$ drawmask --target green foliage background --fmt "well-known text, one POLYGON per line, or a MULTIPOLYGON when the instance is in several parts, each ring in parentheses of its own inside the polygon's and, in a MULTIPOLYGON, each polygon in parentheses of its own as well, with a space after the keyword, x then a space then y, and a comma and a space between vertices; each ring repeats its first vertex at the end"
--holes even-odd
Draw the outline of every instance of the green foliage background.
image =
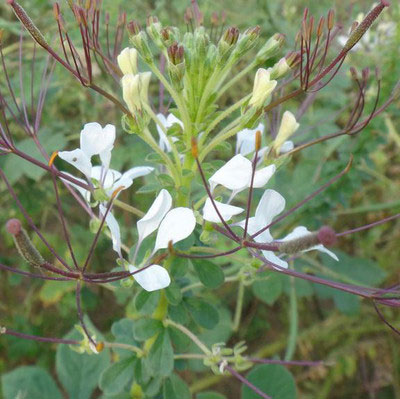
MULTIPOLYGON (((378 318, 371 304, 339 292, 296 280, 295 287, 298 298, 299 338, 295 359, 328 360, 332 365, 315 368, 290 368, 297 383, 298 398, 400 398, 399 340, 378 318)), ((398 100, 357 137, 339 139, 304 151, 275 177, 273 185, 292 205, 344 167, 351 152, 355 157, 354 167, 345 178, 287 220, 285 231, 300 223, 313 228, 324 222, 341 231, 370 222, 399 211, 400 110, 398 100)), ((75 359, 77 367, 72 370, 63 369, 62 356, 79 356, 63 353, 68 349, 2 336, 0 340, 0 371, 2 378, 4 399, 15 397, 8 389, 16 375, 8 372, 22 366, 16 372, 34 380, 42 398, 102 398, 113 398, 113 386, 130 382, 126 370, 133 361, 123 353, 116 370, 108 370, 97 385, 100 372, 85 377, 83 369, 90 369, 91 356, 75 359), (72 391, 83 377, 87 391, 72 391), (106 387, 105 396, 101 396, 102 383, 106 387)), ((41 129, 42 141, 49 151, 73 148, 83 124, 90 121, 116 124, 119 133, 112 166, 117 169, 146 164, 147 147, 138 138, 122 134, 119 112, 101 98, 79 87, 77 82, 57 66, 48 95, 41 129)), ((60 337, 70 330, 76 320, 74 284, 33 281, 2 272, 0 280, 0 323, 29 334, 60 337)), ((343 281, 387 286, 398 282, 400 254, 400 221, 395 221, 340 241, 340 265, 325 258, 306 257, 295 267, 335 277, 339 275, 343 281)), ((222 0, 198 2, 207 19, 213 11, 226 11, 228 24, 243 28, 259 24, 265 39, 276 32, 284 33, 288 40, 286 50, 291 50, 305 5, 316 15, 324 14, 334 5, 339 21, 348 27, 359 12, 369 10, 371 1, 309 1, 222 0)), ((400 29, 397 25, 395 35, 371 50, 352 54, 340 74, 319 95, 302 120, 299 141, 333 132, 342 126, 351 87, 347 71, 350 63, 358 68, 379 66, 383 77, 382 98, 386 99, 400 75, 398 59, 400 44, 400 29)), ((290 280, 277 274, 268 280, 261 280, 246 289, 243 325, 233 338, 235 342, 243 338, 249 342, 251 351, 265 357, 283 355, 287 342, 290 280)), ((54 207, 46 205, 54 203, 51 181, 41 172, 10 156, 0 161, 30 214, 58 250, 66 251, 54 207)), ((136 337, 129 337, 133 301, 126 291, 113 293, 100 287, 82 289, 84 309, 98 330, 123 341, 143 338, 136 329, 136 337)), ((102 3, 114 21, 120 8, 126 10, 128 19, 138 19, 143 25, 147 15, 157 15, 164 24, 183 26, 182 15, 189 3, 185 0, 126 1, 106 0, 102 3)), ((164 386, 164 397, 173 399, 179 390, 181 376, 192 389, 216 390, 230 398, 237 397, 240 388, 236 380, 217 377, 204 377, 202 363, 193 361, 189 369, 182 365, 180 376, 174 375, 164 386)), ((231 338, 229 314, 235 307, 235 287, 225 285, 206 301, 219 305, 219 324, 202 335, 204 342, 217 342, 231 338)), ((19 214, 4 185, 0 184, 0 262, 24 267, 4 229, 6 220, 19 214)), ((84 258, 86 245, 93 236, 82 223, 82 210, 76 208, 70 196, 63 197, 78 258, 84 258)), ((10 67, 17 65, 17 45, 20 26, 4 3, 0 7, 0 27, 5 29, 10 67)), ((50 40, 55 33, 50 1, 30 0, 22 3, 50 40)), ((113 258, 108 239, 102 237, 93 263, 101 270, 113 268, 113 258)), ((141 185, 136 182, 134 188, 123 194, 123 200, 145 210, 153 197, 151 193, 134 193, 141 185)), ((228 103, 251 89, 253 78, 249 76, 236 85, 222 101, 228 103)), ((20 148, 37 157, 23 133, 14 125, 20 148)), ((383 18, 389 21, 400 21, 400 5, 394 2, 383 18)), ((133 240, 134 219, 125 217, 123 235, 133 240)), ((395 325, 400 326, 399 312, 394 309, 383 309, 385 316, 395 325)), ((263 366, 262 371, 286 382, 284 371, 263 366)), ((196 399, 223 398, 215 394, 197 394, 196 399)), ((178 341, 166 330, 158 339, 178 341)), ((109 364, 109 355, 105 351, 99 363, 109 364)), ((259 381, 255 370, 249 374, 249 380, 259 381)), ((293 398, 278 392, 274 399, 293 398)), ((243 390, 243 399, 256 398, 243 390)), ((189 348, 190 343, 181 342, 182 348, 189 348)), ((218 156, 228 158, 228 153, 221 152, 218 156)), ((198 323, 214 323, 209 318, 198 323)), ((187 397, 188 392, 179 392, 180 397, 187 397)), ((146 299, 144 306, 151 306, 151 300, 146 299)), ((299 105, 296 99, 287 107, 299 105)), ((154 353, 154 363, 158 361, 158 354, 154 353)), ((118 85, 111 87, 117 94, 118 85)), ((45 255, 49 254, 36 242, 45 255)))

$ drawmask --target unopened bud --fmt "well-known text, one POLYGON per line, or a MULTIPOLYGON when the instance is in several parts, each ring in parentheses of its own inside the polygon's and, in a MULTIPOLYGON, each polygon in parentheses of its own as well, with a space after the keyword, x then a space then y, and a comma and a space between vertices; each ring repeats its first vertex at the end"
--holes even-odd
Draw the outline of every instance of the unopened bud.
POLYGON ((228 46, 232 46, 236 44, 238 40, 239 36, 239 29, 235 27, 231 27, 227 28, 221 38, 221 41, 224 41, 228 46))
POLYGON ((277 80, 270 80, 270 73, 267 69, 259 68, 257 72, 255 77, 252 96, 249 102, 249 106, 252 106, 256 108, 261 108, 264 104, 267 99, 275 88, 277 84, 277 80))
POLYGON ((177 42, 174 42, 167 50, 168 58, 170 62, 174 65, 178 65, 182 63, 184 60, 184 48, 183 46, 179 46, 177 42))
POLYGON ((129 74, 122 77, 121 81, 123 93, 123 98, 132 114, 133 114, 137 111, 142 111, 142 103, 148 103, 148 90, 151 76, 151 72, 145 72, 134 75, 129 74))
POLYGON ((141 32, 141 28, 138 22, 136 21, 129 21, 127 25, 127 29, 129 33, 130 36, 134 36, 139 34, 141 32))
POLYGON ((138 53, 136 49, 127 47, 118 55, 117 60, 118 64, 123 74, 124 75, 128 74, 132 74, 134 75, 138 73, 138 53))
POLYGON ((321 15, 317 28, 316 32, 317 36, 317 37, 321 37, 323 33, 323 30, 325 22, 325 18, 322 16, 321 15))
POLYGON ((213 12, 210 19, 213 26, 217 26, 219 21, 218 14, 215 12, 213 12))
POLYGON ((289 111, 285 111, 283 115, 280 127, 277 135, 274 141, 273 146, 273 150, 277 153, 279 153, 281 147, 295 132, 298 129, 299 125, 296 120, 294 115, 289 111))
POLYGON ((256 56, 256 62, 259 64, 263 63, 268 59, 272 57, 280 50, 283 45, 285 41, 285 37, 284 35, 280 33, 276 33, 263 45, 259 51, 256 56))
POLYGON ((276 79, 280 78, 284 76, 290 71, 290 67, 287 62, 286 57, 282 57, 270 70, 270 78, 272 79, 276 79))
POLYGON ((259 130, 256 131, 255 140, 255 151, 259 151, 261 147, 261 138, 262 140, 261 131, 259 130))
POLYGON ((198 150, 197 139, 194 137, 192 137, 191 142, 191 151, 193 158, 197 159, 198 157, 198 150))
POLYGON ((327 21, 328 30, 332 30, 334 26, 335 14, 333 9, 328 10, 327 21))

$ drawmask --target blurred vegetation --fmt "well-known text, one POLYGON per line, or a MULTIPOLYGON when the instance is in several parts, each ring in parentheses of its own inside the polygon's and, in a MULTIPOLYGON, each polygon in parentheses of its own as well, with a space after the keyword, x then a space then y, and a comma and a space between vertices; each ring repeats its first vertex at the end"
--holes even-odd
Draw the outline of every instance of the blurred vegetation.
MULTIPOLYGON (((299 321, 299 339, 295 359, 328 360, 331 365, 314 368, 291 367, 297 385, 298 397, 304 399, 368 398, 400 399, 400 350, 398 337, 380 321, 371 304, 306 282, 296 281, 299 321)), ((283 168, 273 180, 273 185, 292 205, 345 167, 351 153, 355 158, 353 168, 344 178, 287 220, 286 229, 301 223, 312 228, 324 223, 344 231, 400 211, 400 104, 398 100, 357 136, 340 138, 303 151, 290 166, 283 168)), ((117 169, 147 164, 148 148, 134 136, 122 135, 119 112, 101 97, 81 88, 73 78, 57 65, 49 90, 42 122, 41 135, 50 151, 73 147, 85 122, 114 123, 119 133, 111 166, 117 169)), ((36 281, 1 272, 0 285, 0 323, 29 334, 62 337, 76 322, 75 298, 72 285, 36 281)), ((397 22, 395 33, 372 48, 353 52, 336 78, 323 90, 301 120, 301 127, 295 140, 299 142, 337 131, 342 126, 352 88, 348 72, 349 66, 380 68, 382 79, 381 101, 385 100, 400 77, 400 28, 397 22)), ((285 51, 292 49, 295 36, 300 26, 303 7, 307 6, 314 15, 325 15, 330 6, 335 9, 338 21, 348 28, 359 12, 366 11, 372 6, 372 1, 313 1, 291 0, 269 2, 264 0, 222 0, 216 1, 199 1, 206 22, 214 11, 226 13, 226 24, 244 28, 259 24, 266 39, 276 32, 283 32, 288 39, 285 51)), ((339 266, 325 258, 305 258, 295 266, 318 273, 322 266, 351 280, 373 285, 389 286, 398 282, 400 254, 400 220, 340 240, 341 262, 339 266)), ((246 338, 252 352, 258 352, 260 357, 270 357, 284 353, 288 336, 289 278, 278 276, 271 289, 264 283, 246 289, 244 317, 240 331, 234 335, 234 342, 246 338)), ((11 156, 0 160, 24 205, 56 250, 66 251, 55 211, 51 180, 11 156)), ((95 326, 106 335, 116 321, 131 314, 132 297, 124 291, 116 294, 101 287, 83 289, 84 309, 95 326)), ((55 376, 55 346, 2 336, 0 340, 0 373, 6 373, 22 365, 39 365, 55 376)), ((185 0, 166 0, 140 1, 104 0, 103 5, 114 21, 120 8, 126 10, 128 19, 137 19, 144 25, 147 15, 157 15, 164 24, 184 26, 182 16, 189 2, 185 0)), ((0 262, 25 268, 13 247, 12 239, 5 233, 5 221, 19 214, 4 185, 0 183, 0 262)), ((201 370, 194 366, 181 372, 193 389, 212 389, 226 394, 228 398, 237 397, 238 383, 232 379, 202 377, 201 370)), ((4 46, 10 69, 18 63, 18 37, 21 27, 3 2, 0 7, 0 28, 4 29, 4 46)), ((63 202, 68 215, 73 238, 79 259, 93 236, 81 222, 83 213, 68 195, 63 195, 63 202)), ((56 32, 50 1, 32 0, 23 4, 50 41, 56 32)), ((93 262, 101 270, 109 269, 114 258, 108 240, 102 236, 93 262)), ((122 194, 123 200, 145 210, 153 195, 134 193, 141 186, 137 181, 134 188, 122 194)), ((231 89, 222 101, 228 103, 252 88, 251 74, 231 89)), ((236 287, 225 284, 217 295, 225 300, 222 308, 234 311, 236 287)), ((400 21, 400 7, 397 1, 381 17, 386 21, 400 21)), ((395 325, 400 326, 400 314, 394 309, 383 309, 385 316, 395 325)), ((13 126, 14 137, 29 151, 29 143, 17 126, 13 126)), ((123 235, 129 237, 135 219, 121 213, 125 219, 123 235)), ((221 327, 216 333, 220 340, 230 338, 221 327)), ((297 98, 285 106, 295 110, 300 103, 297 98)), ((371 88, 370 109, 374 100, 376 86, 371 88)), ((105 82, 118 93, 118 84, 110 81, 105 82)), ((31 41, 27 36, 24 45, 28 51, 31 47, 31 41)), ((39 50, 39 60, 45 63, 45 55, 39 50)), ((91 397, 100 397, 100 390, 91 397)), ((11 80, 18 82, 16 73, 11 80)), ((38 240, 37 245, 46 253, 38 240)))

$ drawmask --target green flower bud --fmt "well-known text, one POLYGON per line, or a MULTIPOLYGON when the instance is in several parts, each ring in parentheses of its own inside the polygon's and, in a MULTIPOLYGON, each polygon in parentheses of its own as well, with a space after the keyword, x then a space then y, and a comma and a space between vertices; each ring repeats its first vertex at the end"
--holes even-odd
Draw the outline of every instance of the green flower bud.
POLYGON ((256 56, 256 60, 257 64, 261 64, 263 63, 268 59, 272 57, 280 50, 283 45, 285 41, 285 37, 283 34, 277 33, 270 38, 261 48, 258 52, 256 56))

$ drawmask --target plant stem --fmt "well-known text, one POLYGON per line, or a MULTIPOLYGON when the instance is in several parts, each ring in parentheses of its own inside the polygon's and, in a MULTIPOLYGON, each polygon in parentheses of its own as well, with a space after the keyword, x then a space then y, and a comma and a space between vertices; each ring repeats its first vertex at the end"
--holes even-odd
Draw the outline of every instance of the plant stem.
POLYGON ((209 356, 213 354, 211 352, 207 347, 199 338, 183 325, 176 323, 169 319, 166 319, 165 322, 166 324, 171 326, 179 330, 191 339, 203 352, 205 354, 209 356))
POLYGON ((244 293, 245 289, 244 284, 242 280, 240 280, 238 290, 238 294, 236 304, 233 326, 232 328, 235 333, 238 329, 240 325, 241 317, 243 306, 244 293))
POLYGON ((139 217, 143 217, 145 214, 145 213, 134 207, 120 200, 116 199, 114 201, 114 205, 122 209, 135 215, 139 217))
POLYGON ((298 332, 298 316, 297 301, 295 285, 295 281, 294 277, 290 277, 290 287, 289 298, 290 302, 289 315, 290 319, 289 336, 288 342, 284 359, 286 361, 292 360, 294 354, 296 349, 297 340, 298 332))

